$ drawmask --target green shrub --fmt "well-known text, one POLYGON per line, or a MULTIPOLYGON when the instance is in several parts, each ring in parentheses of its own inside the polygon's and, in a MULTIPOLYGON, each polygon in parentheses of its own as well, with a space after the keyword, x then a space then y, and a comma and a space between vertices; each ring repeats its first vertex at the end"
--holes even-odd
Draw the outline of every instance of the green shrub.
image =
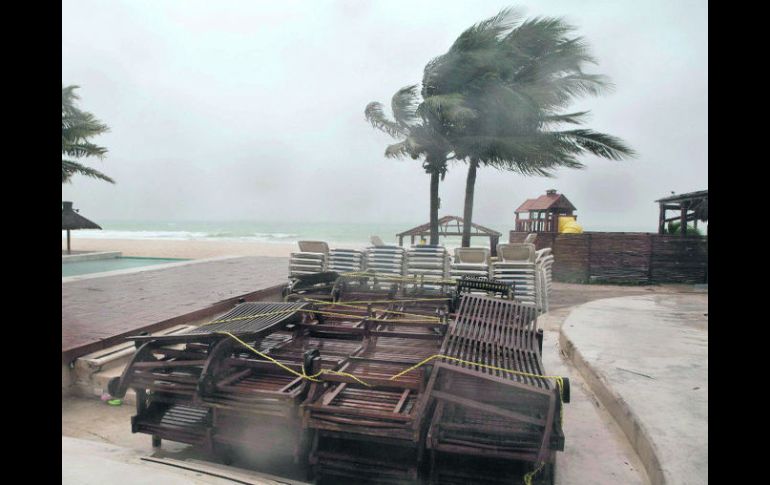
MULTIPOLYGON (((680 230, 681 222, 669 222, 667 230, 668 234, 680 234, 680 230)), ((700 229, 690 226, 688 226, 686 230, 686 236, 701 236, 703 235, 700 229)))

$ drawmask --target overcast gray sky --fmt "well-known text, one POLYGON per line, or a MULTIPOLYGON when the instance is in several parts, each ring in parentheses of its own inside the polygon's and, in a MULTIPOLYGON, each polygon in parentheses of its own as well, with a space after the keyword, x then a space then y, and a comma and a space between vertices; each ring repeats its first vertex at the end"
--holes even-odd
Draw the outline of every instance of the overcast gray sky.
MULTIPOLYGON (((638 153, 638 158, 620 163, 586 156, 584 171, 562 170, 552 179, 481 169, 477 178, 474 221, 492 224, 512 222, 514 209, 525 199, 538 196, 550 187, 564 193, 578 208, 579 220, 589 228, 655 231, 657 222, 655 198, 708 188, 708 38, 706 1, 541 0, 524 2, 451 0, 323 1, 136 1, 62 0, 62 83, 80 85, 81 106, 109 125, 112 131, 95 140, 109 149, 106 160, 91 163, 118 181, 116 186, 79 177, 62 188, 62 196, 95 220, 202 220, 427 222, 429 179, 417 161, 385 159, 382 152, 391 139, 366 124, 362 110, 369 101, 388 102, 397 88, 420 81, 425 62, 445 52, 462 30, 510 5, 521 8, 526 15, 562 16, 586 38, 600 64, 593 70, 609 76, 617 88, 610 95, 582 100, 573 107, 593 111, 588 127, 624 138, 638 153)), ((454 164, 441 186, 442 214, 462 215, 466 167, 454 164)))

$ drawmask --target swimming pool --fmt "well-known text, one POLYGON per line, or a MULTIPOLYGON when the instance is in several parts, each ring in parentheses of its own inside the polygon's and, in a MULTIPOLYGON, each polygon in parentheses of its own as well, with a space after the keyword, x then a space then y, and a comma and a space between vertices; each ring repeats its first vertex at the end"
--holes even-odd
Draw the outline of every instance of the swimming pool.
POLYGON ((129 257, 119 257, 115 258, 62 263, 62 277, 72 276, 110 271, 169 263, 187 261, 187 259, 167 258, 129 257))

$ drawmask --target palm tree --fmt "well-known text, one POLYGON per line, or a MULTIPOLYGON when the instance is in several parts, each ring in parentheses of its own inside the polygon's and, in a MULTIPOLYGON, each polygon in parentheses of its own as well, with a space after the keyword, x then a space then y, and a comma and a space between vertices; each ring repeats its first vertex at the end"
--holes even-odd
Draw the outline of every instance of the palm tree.
POLYGON ((82 111, 75 106, 75 101, 79 99, 75 91, 79 86, 72 86, 62 87, 62 183, 70 182, 73 175, 78 174, 106 181, 115 184, 113 179, 97 170, 86 166, 72 159, 76 158, 97 157, 102 160, 108 149, 89 142, 89 138, 110 131, 107 126, 95 118, 93 114, 82 111))
POLYGON ((415 160, 424 157, 423 167, 430 176, 430 244, 438 244, 439 181, 445 177, 450 152, 447 140, 432 126, 429 118, 420 114, 417 84, 400 88, 392 97, 391 104, 393 119, 389 119, 384 112, 383 105, 378 102, 370 102, 365 109, 365 117, 372 125, 400 141, 387 147, 384 155, 389 158, 401 158, 408 156, 415 160))
POLYGON ((447 53, 432 60, 425 68, 422 94, 424 98, 421 110, 431 112, 442 119, 443 135, 450 141, 455 157, 468 163, 464 212, 463 247, 469 246, 476 173, 479 166, 490 166, 527 175, 553 176, 553 171, 559 167, 584 168, 578 156, 588 153, 608 159, 619 160, 633 155, 632 149, 616 137, 586 129, 559 130, 564 124, 583 125, 588 112, 563 113, 564 109, 576 98, 585 95, 598 95, 610 86, 608 80, 603 76, 583 72, 584 65, 596 62, 591 56, 585 43, 580 37, 568 37, 575 28, 556 18, 536 18, 522 22, 512 9, 504 9, 495 16, 471 27, 461 34, 447 53))

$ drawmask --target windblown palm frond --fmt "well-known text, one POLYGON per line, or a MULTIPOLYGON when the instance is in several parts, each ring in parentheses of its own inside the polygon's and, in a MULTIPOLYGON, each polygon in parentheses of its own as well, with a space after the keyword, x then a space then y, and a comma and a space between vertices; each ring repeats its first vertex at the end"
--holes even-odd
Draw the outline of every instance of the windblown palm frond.
POLYGON ((417 85, 411 85, 399 89, 393 96, 391 100, 391 107, 395 121, 403 127, 407 127, 419 121, 419 118, 416 112, 419 102, 417 91, 417 85))
POLYGON ((366 107, 364 113, 367 121, 374 127, 388 134, 393 137, 406 136, 407 132, 406 128, 391 120, 384 113, 383 105, 378 102, 371 102, 366 107))
POLYGON ((521 12, 512 8, 504 8, 496 15, 478 23, 465 30, 456 40, 450 48, 449 52, 465 52, 490 47, 497 43, 518 21, 522 16, 521 12))
POLYGON ((72 176, 76 174, 98 179, 106 181, 114 184, 115 182, 113 179, 97 170, 83 165, 75 161, 62 159, 62 183, 69 181, 72 176))
POLYGON ((85 157, 94 156, 101 157, 107 152, 107 148, 101 147, 89 142, 84 141, 77 143, 63 142, 62 150, 63 154, 74 157, 85 157))
POLYGON ((410 145, 407 139, 400 142, 393 144, 387 146, 385 150, 385 156, 388 158, 402 158, 410 154, 410 145))
MULTIPOLYGON (((103 159, 108 150, 87 140, 110 130, 107 125, 96 119, 93 114, 79 110, 75 104, 79 98, 75 92, 78 86, 62 86, 62 156, 78 158, 95 157, 103 159)), ((116 183, 113 179, 94 169, 87 167, 80 163, 72 160, 66 160, 62 158, 62 183, 69 182, 74 175, 78 174, 103 180, 112 183, 116 183)))
POLYGON ((477 116, 476 111, 466 104, 464 96, 458 93, 453 93, 446 95, 435 95, 425 99, 417 108, 417 112, 426 119, 430 119, 437 125, 443 126, 442 132, 446 132, 447 129, 458 129, 477 116))
POLYGON ((400 89, 393 95, 391 102, 394 115, 392 120, 386 115, 382 104, 378 102, 372 102, 367 105, 364 113, 367 120, 374 127, 401 141, 386 148, 385 156, 389 158, 400 158, 408 155, 414 159, 424 156, 434 159, 440 159, 445 160, 449 149, 449 142, 441 133, 437 125, 425 116, 417 92, 418 85, 411 85, 400 89))
POLYGON ((581 112, 569 113, 561 114, 547 115, 543 117, 543 123, 553 124, 566 123, 571 124, 575 124, 579 125, 584 123, 586 119, 590 112, 588 111, 583 111, 581 112))
POLYGON ((621 160, 630 157, 635 156, 635 151, 621 139, 608 134, 600 133, 585 129, 572 130, 556 132, 555 135, 566 141, 573 143, 580 148, 597 156, 614 160, 621 160))
POLYGON ((512 8, 502 9, 497 15, 473 25, 461 34, 446 53, 431 60, 424 69, 422 97, 426 99, 432 95, 449 93, 458 90, 484 75, 489 75, 489 70, 486 66, 497 64, 500 52, 499 45, 501 40, 520 20, 521 14, 512 8))

